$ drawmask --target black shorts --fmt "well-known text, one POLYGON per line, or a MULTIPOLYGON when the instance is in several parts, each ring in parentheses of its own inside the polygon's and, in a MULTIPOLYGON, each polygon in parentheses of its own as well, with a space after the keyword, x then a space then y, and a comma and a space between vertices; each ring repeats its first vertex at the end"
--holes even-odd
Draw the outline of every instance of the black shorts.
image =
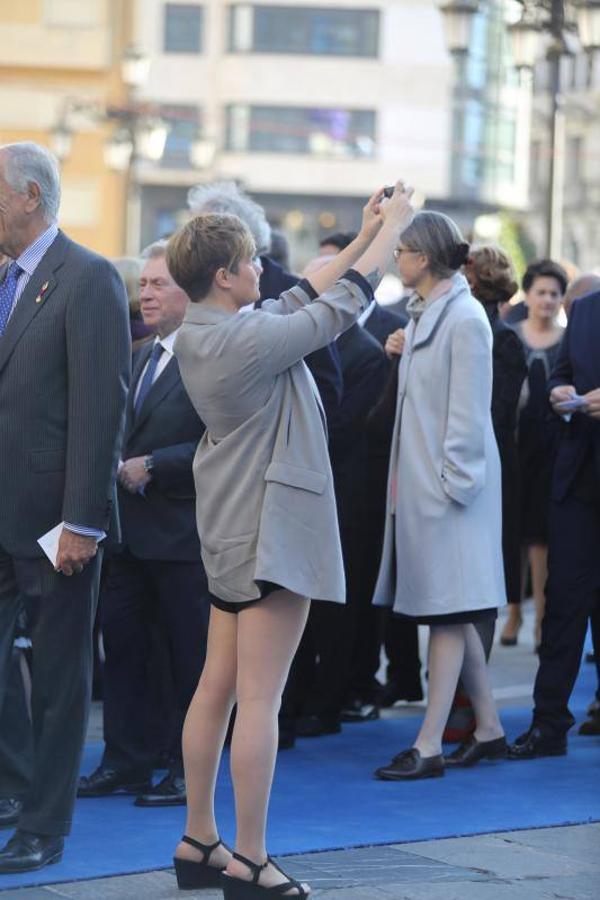
POLYGON ((221 599, 212 594, 209 595, 211 604, 221 611, 233 614, 238 614, 245 609, 253 606, 275 591, 284 589, 279 585, 271 582, 263 581, 258 581, 257 583, 261 591, 261 596, 253 600, 237 602, 230 602, 221 599))
POLYGON ((435 625, 476 624, 482 622, 488 622, 496 620, 498 613, 497 608, 486 608, 446 614, 434 615, 411 616, 403 614, 397 614, 402 618, 410 620, 417 624, 426 625, 435 625))

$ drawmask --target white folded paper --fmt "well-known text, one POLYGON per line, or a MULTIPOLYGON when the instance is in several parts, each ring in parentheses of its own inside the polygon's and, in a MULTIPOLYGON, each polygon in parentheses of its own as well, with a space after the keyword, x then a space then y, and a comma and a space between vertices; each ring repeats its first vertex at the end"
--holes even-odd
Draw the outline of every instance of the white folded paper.
POLYGON ((39 538, 37 542, 40 546, 54 567, 56 567, 56 563, 58 551, 59 540, 65 523, 61 522, 39 538))

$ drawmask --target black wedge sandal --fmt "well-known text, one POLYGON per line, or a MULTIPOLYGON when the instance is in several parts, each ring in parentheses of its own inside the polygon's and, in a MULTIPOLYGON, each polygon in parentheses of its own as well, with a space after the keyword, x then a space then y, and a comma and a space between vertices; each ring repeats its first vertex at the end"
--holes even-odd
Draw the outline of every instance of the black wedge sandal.
POLYGON ((223 888, 224 900, 263 900, 267 897, 288 897, 292 900, 301 900, 310 896, 298 881, 289 877, 274 861, 271 857, 267 857, 267 861, 261 865, 255 863, 249 859, 233 851, 233 858, 241 862, 249 868, 253 876, 251 881, 245 880, 222 873, 221 884, 223 888), (287 880, 277 885, 269 887, 263 886, 258 883, 262 871, 271 863, 287 880), (293 888, 297 888, 297 894, 285 894, 293 888))
POLYGON ((173 859, 177 880, 178 888, 185 890, 207 887, 221 887, 221 876, 225 866, 220 868, 209 865, 209 860, 212 853, 218 846, 223 845, 228 851, 229 849, 220 839, 210 845, 204 844, 184 834, 180 841, 188 844, 203 853, 203 860, 197 861, 174 857, 173 859))

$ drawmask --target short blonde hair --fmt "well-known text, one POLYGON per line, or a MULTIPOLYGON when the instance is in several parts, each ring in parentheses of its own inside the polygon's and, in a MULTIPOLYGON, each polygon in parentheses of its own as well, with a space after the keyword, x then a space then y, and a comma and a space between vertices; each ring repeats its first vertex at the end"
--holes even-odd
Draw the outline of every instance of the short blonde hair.
POLYGON ((495 245, 482 245, 471 249, 466 266, 473 277, 474 285, 473 294, 482 304, 505 303, 518 292, 518 285, 513 267, 507 254, 499 247, 495 245))
POLYGON ((199 302, 207 296, 211 289, 215 275, 221 267, 236 273, 239 263, 245 258, 252 258, 256 252, 255 242, 248 227, 238 216, 230 214, 206 213, 194 217, 177 231, 168 241, 166 255, 167 266, 174 280, 188 295, 192 302, 199 302))

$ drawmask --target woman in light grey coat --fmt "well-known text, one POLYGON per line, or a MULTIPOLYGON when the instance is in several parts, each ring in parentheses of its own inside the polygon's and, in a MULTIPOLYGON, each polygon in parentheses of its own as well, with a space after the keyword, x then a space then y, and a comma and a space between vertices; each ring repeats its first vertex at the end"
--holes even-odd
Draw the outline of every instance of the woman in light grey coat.
POLYGON ((362 229, 356 241, 310 280, 242 315, 239 310, 258 299, 258 269, 253 260, 256 250, 249 229, 235 216, 206 213, 190 221, 170 240, 166 259, 173 277, 192 300, 175 346, 183 382, 206 428, 194 462, 198 524, 204 562, 213 596, 206 662, 184 726, 183 745, 188 804, 186 834, 176 849, 175 863, 180 887, 198 887, 216 883, 222 869, 225 898, 259 898, 276 885, 284 896, 307 897, 308 887, 286 877, 268 858, 265 843, 266 815, 277 746, 277 714, 289 667, 306 622, 311 597, 343 603, 345 590, 331 471, 329 466, 324 417, 315 385, 302 357, 332 341, 367 307, 401 232, 412 216, 410 193, 399 184, 388 203, 379 190, 365 206, 362 229), (215 779, 233 702, 238 702, 231 752, 237 823, 236 852, 232 855, 219 841, 213 806, 215 779))
POLYGON ((395 254, 403 283, 415 291, 407 307, 411 315, 399 369, 396 417, 392 443, 384 546, 374 602, 431 627, 429 657, 429 698, 425 719, 413 747, 396 756, 390 765, 377 769, 377 776, 390 781, 443 775, 445 765, 470 765, 483 757, 500 757, 506 754, 506 745, 489 686, 484 650, 473 623, 496 617, 497 607, 506 603, 501 550, 501 486, 499 457, 491 420, 492 360, 492 335, 486 313, 470 293, 466 279, 458 271, 467 258, 468 248, 455 224, 441 213, 420 212, 402 234, 395 254), (440 744, 460 674, 472 700, 478 724, 474 736, 444 762, 440 744))

